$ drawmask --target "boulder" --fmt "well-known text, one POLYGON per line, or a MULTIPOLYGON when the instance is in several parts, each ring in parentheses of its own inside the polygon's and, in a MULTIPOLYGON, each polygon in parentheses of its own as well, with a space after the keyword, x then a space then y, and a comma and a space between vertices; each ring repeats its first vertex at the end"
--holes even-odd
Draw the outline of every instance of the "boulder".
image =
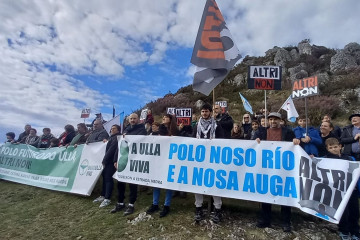
POLYGON ((318 73, 317 75, 318 79, 318 82, 319 86, 325 86, 325 85, 330 83, 330 77, 328 73, 326 72, 322 73, 318 73))
MULTIPOLYGON (((299 70, 301 71, 295 74, 295 79, 300 79, 304 78, 309 77, 309 76, 308 72, 304 70, 299 70)), ((293 80, 292 78, 291 80, 293 80)))
POLYGON ((301 70, 305 70, 306 68, 306 64, 304 63, 300 63, 299 65, 288 69, 290 75, 293 75, 301 71, 301 70))
POLYGON ((312 47, 308 41, 303 41, 299 43, 298 46, 300 56, 302 54, 306 54, 311 55, 312 53, 312 47))
POLYGON ((199 100, 195 102, 195 107, 199 109, 201 108, 204 103, 204 101, 200 100, 199 100))
POLYGON ((337 53, 331 58, 330 69, 331 72, 334 72, 342 70, 349 70, 357 67, 356 59, 352 56, 349 54, 345 53, 345 51, 343 50, 341 50, 337 53))
POLYGON ((308 72, 304 69, 306 69, 306 64, 304 63, 300 63, 299 65, 288 69, 290 77, 290 80, 293 81, 297 79, 299 79, 303 78, 308 77, 308 72))
POLYGON ((245 57, 242 62, 243 64, 247 65, 251 66, 249 65, 254 65, 255 63, 255 57, 251 57, 248 55, 246 56, 245 57))
POLYGON ((290 52, 291 59, 294 61, 297 61, 300 57, 300 55, 298 51, 296 50, 298 49, 292 49, 290 52))
POLYGON ((282 48, 278 49, 275 55, 274 60, 275 65, 285 67, 285 64, 289 61, 291 61, 291 57, 288 51, 282 48))
POLYGON ((276 46, 274 47, 273 48, 266 51, 265 53, 265 57, 270 57, 274 55, 275 53, 276 55, 276 52, 280 49, 282 49, 276 46))
POLYGON ((323 55, 332 53, 331 52, 331 50, 323 46, 319 46, 313 45, 311 48, 311 53, 314 57, 318 58, 322 56, 323 55))
POLYGON ((358 43, 354 42, 348 44, 344 47, 344 51, 347 55, 348 54, 354 57, 357 64, 360 65, 360 45, 358 43))
POLYGON ((239 85, 247 83, 246 82, 246 76, 245 76, 242 74, 237 74, 234 78, 234 83, 239 86, 239 85))

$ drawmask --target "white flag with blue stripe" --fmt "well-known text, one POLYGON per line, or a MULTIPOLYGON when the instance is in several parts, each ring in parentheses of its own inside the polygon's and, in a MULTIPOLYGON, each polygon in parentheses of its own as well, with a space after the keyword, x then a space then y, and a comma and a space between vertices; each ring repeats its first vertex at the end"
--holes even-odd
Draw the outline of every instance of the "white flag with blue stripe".
POLYGON ((243 105, 246 111, 247 111, 251 114, 253 114, 253 111, 251 106, 247 99, 244 98, 240 92, 239 94, 243 103, 243 105))
POLYGON ((291 122, 295 122, 297 117, 299 117, 299 115, 296 109, 292 99, 290 95, 287 100, 284 103, 281 108, 282 109, 286 111, 287 111, 287 119, 291 122))

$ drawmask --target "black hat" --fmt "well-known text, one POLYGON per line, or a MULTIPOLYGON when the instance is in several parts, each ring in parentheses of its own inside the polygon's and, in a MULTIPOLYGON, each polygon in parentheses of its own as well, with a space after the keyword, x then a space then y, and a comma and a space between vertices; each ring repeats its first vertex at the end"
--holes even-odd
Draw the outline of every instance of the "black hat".
POLYGON ((352 118, 353 117, 355 116, 360 117, 360 114, 358 113, 354 113, 356 114, 353 114, 349 116, 349 117, 350 122, 352 118))

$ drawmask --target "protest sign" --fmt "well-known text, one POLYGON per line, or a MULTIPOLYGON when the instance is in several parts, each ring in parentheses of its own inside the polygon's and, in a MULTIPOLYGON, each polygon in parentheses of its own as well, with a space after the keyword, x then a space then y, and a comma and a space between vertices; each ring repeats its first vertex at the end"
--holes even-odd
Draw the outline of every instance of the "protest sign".
POLYGON ((250 89, 271 90, 281 90, 282 70, 283 69, 279 66, 249 66, 248 69, 248 88, 250 89))
POLYGON ((305 78, 296 80, 293 82, 292 93, 291 97, 294 99, 302 98, 317 95, 319 95, 318 81, 317 76, 312 76, 314 77, 305 78))
POLYGON ((145 123, 144 122, 147 116, 148 110, 146 107, 145 110, 144 108, 141 112, 140 117, 139 119, 141 123, 145 123))
POLYGON ((81 118, 89 118, 90 114, 90 108, 85 108, 87 109, 83 109, 81 113, 81 118))
POLYGON ((72 146, 66 147, 45 149, 38 149, 29 145, 21 144, 12 144, 8 143, 1 146, 0 151, 0 178, 15 182, 39 187, 54 190, 79 194, 89 196, 93 189, 102 171, 102 161, 105 151, 106 144, 102 143, 93 143, 86 145, 78 145, 76 149, 72 146))
POLYGON ((256 141, 219 139, 204 139, 173 137, 145 136, 127 136, 119 138, 119 148, 118 169, 113 177, 120 181, 161 188, 218 196, 297 207, 303 211, 331 222, 338 223, 344 209, 360 174, 359 163, 333 159, 311 159, 300 146, 296 146, 288 142, 262 141, 259 145, 256 141))
POLYGON ((215 105, 219 105, 221 108, 223 114, 227 112, 227 101, 217 101, 216 100, 215 105))
POLYGON ((168 107, 167 110, 167 114, 173 115, 177 114, 175 112, 175 108, 173 107, 168 107))
POLYGON ((180 125, 182 123, 184 125, 190 125, 191 123, 192 113, 192 109, 190 108, 175 108, 176 117, 177 125, 180 125))

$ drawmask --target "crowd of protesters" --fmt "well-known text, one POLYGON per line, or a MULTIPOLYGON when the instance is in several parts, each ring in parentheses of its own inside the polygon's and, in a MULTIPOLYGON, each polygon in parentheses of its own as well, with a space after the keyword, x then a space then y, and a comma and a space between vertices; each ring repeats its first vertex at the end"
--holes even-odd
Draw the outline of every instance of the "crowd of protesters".
MULTIPOLYGON (((274 112, 269 113, 262 110, 257 114, 253 115, 246 113, 239 122, 234 122, 233 118, 218 105, 204 104, 200 110, 200 116, 193 115, 191 125, 177 125, 175 116, 168 114, 164 114, 160 123, 155 121, 150 110, 142 124, 137 114, 133 112, 128 118, 128 123, 123 129, 118 125, 112 125, 109 135, 104 128, 102 119, 95 119, 92 124, 92 129, 88 129, 84 123, 79 123, 76 131, 73 125, 66 125, 62 134, 57 138, 52 134, 50 128, 44 128, 42 135, 38 136, 36 130, 29 125, 25 125, 25 131, 20 134, 16 141, 14 132, 6 133, 7 141, 16 144, 28 144, 38 148, 65 147, 71 145, 75 147, 80 144, 103 141, 107 143, 105 155, 102 162, 104 168, 102 174, 103 182, 101 195, 93 201, 100 203, 101 208, 109 206, 114 186, 113 176, 117 167, 118 145, 117 135, 130 135, 175 136, 211 139, 216 138, 253 140, 259 143, 264 140, 277 141, 289 141, 301 146, 310 157, 324 157, 360 161, 360 114, 353 114, 348 117, 351 124, 342 129, 332 123, 330 115, 324 115, 320 127, 311 126, 311 119, 301 116, 297 119, 297 128, 290 127, 280 113, 274 112)), ((341 239, 359 239, 359 218, 358 189, 355 188, 339 224, 339 234, 341 239)), ((114 213, 124 210, 124 215, 133 214, 138 190, 136 184, 128 184, 130 190, 129 195, 129 202, 127 206, 124 204, 126 183, 117 182, 118 201, 110 213, 114 213)), ((263 228, 271 226, 271 204, 262 203, 260 214, 256 227, 263 228)), ((291 207, 281 205, 281 214, 284 232, 291 232, 291 207)), ((220 222, 222 217, 221 210, 222 204, 221 197, 213 196, 213 204, 214 210, 211 216, 212 221, 216 223, 220 222)), ((204 217, 202 209, 203 195, 195 193, 195 221, 201 221, 204 217)), ((160 210, 159 203, 160 189, 154 187, 152 203, 147 211, 148 215, 160 210)), ((166 217, 170 212, 170 205, 174 192, 167 189, 164 206, 160 213, 160 217, 166 217)))

